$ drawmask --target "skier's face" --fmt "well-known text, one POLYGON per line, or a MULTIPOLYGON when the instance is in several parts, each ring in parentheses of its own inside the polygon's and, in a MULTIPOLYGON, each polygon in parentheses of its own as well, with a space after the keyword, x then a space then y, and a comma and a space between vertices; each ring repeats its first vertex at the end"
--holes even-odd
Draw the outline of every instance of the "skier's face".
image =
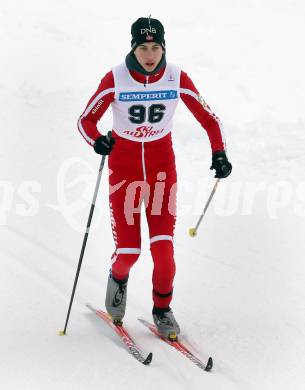
POLYGON ((158 43, 152 42, 147 42, 149 43, 144 43, 140 45, 135 49, 134 53, 137 59, 137 60, 144 69, 149 72, 153 71, 159 63, 162 57, 163 51, 162 47, 158 43))

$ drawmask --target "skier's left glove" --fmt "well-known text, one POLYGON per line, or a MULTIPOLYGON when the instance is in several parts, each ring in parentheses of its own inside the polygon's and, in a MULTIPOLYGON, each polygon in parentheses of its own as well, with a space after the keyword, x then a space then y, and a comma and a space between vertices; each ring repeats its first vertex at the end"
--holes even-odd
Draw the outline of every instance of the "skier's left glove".
POLYGON ((215 178, 224 178, 230 175, 230 174, 232 170, 232 165, 228 160, 225 151, 218 151, 213 153, 212 158, 212 164, 210 168, 211 170, 215 169, 216 175, 215 173, 215 178))

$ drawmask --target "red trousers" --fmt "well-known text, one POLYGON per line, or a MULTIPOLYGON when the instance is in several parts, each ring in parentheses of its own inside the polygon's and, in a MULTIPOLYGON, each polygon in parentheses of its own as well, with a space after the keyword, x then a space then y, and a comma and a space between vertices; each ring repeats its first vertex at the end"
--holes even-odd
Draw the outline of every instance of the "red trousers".
POLYGON ((176 215, 176 184, 177 180, 174 154, 170 134, 159 140, 147 142, 137 142, 128 140, 118 136, 113 130, 113 136, 116 141, 108 160, 109 172, 109 199, 112 229, 116 248, 112 256, 112 273, 114 277, 120 280, 127 278, 130 270, 139 257, 141 250, 141 231, 140 227, 141 211, 144 207, 149 230, 150 242, 150 249, 154 265, 152 278, 153 290, 153 302, 156 307, 165 308, 169 306, 172 297, 175 268, 173 240, 176 215))

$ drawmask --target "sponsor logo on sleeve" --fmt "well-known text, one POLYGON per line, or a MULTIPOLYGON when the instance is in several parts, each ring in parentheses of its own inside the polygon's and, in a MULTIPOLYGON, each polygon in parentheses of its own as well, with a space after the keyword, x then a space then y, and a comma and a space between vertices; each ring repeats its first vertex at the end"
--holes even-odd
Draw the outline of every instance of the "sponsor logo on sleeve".
POLYGON ((96 104, 92 110, 92 114, 95 114, 103 103, 104 101, 101 99, 100 99, 97 104, 96 104))
POLYGON ((208 107, 208 105, 201 95, 199 93, 197 97, 198 99, 198 100, 204 108, 208 107))

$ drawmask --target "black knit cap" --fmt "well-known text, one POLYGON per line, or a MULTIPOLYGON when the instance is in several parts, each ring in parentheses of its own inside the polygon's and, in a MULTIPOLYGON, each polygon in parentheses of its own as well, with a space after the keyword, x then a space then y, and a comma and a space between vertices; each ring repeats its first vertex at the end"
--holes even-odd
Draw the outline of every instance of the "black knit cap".
POLYGON ((163 25, 159 20, 148 17, 148 18, 141 17, 132 24, 131 29, 132 40, 131 42, 132 50, 135 50, 137 46, 143 43, 148 42, 155 42, 161 45, 165 50, 165 45, 164 34, 165 34, 163 25))

